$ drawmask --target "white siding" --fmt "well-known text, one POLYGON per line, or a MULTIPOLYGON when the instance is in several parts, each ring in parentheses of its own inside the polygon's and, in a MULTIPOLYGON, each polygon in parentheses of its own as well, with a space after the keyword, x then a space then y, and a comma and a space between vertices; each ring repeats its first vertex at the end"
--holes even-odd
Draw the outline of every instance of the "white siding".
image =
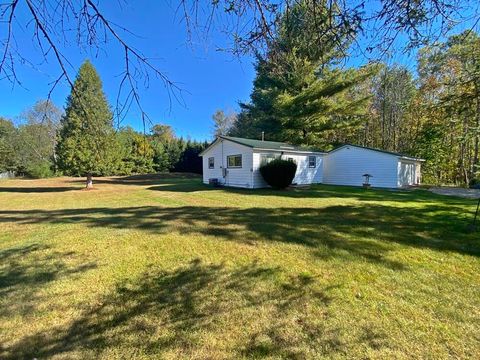
POLYGON ((297 171, 293 183, 301 185, 304 184, 321 183, 323 180, 323 154, 307 154, 289 153, 285 152, 283 156, 284 159, 293 158, 297 165, 297 171), (309 168, 309 156, 315 156, 316 160, 316 168, 309 168))
POLYGON ((253 155, 253 179, 254 187, 257 188, 268 187, 267 183, 266 183, 260 173, 259 168, 261 164, 261 154, 274 154, 278 156, 281 155, 282 159, 293 158, 297 165, 297 171, 293 183, 296 184, 304 184, 321 183, 323 180, 323 162, 324 154, 316 154, 281 151, 254 150, 253 155), (316 157, 316 168, 308 168, 308 157, 311 155, 316 157))
POLYGON ((254 187, 257 188, 261 188, 268 187, 268 185, 264 180, 261 174, 260 173, 259 168, 261 164, 261 154, 263 153, 267 153, 266 151, 262 152, 258 151, 254 151, 253 154, 253 179, 254 187))
POLYGON ((210 178, 214 178, 218 179, 220 183, 229 186, 253 188, 252 165, 253 149, 227 140, 219 140, 202 154, 203 162, 203 182, 208 184, 210 178), (227 156, 232 155, 242 155, 242 168, 227 168, 227 156), (208 159, 213 156, 215 160, 214 169, 208 169, 208 159), (223 168, 226 168, 226 177, 223 176, 223 168))
POLYGON ((254 149, 225 139, 219 139, 208 149, 202 154, 203 160, 203 182, 208 184, 210 178, 218 179, 220 183, 229 186, 251 188, 257 188, 268 187, 261 175, 259 170, 262 154, 274 154, 285 159, 292 158, 297 164, 297 170, 293 183, 298 184, 327 183, 325 184, 341 185, 362 186, 364 179, 363 174, 367 173, 372 175, 370 182, 373 187, 396 188, 420 183, 420 163, 416 161, 400 158, 396 155, 384 153, 377 151, 348 145, 328 153, 310 153, 254 149), (227 159, 228 155, 238 155, 242 155, 242 168, 227 168, 227 159), (309 168, 308 156, 316 156, 316 168, 309 168), (209 157, 214 157, 214 169, 208 169, 209 157), (225 177, 222 169, 226 168, 225 177))
POLYGON ((324 171, 323 182, 327 184, 341 185, 362 186, 364 179, 363 174, 367 173, 374 176, 369 180, 373 187, 397 188, 398 156, 352 146, 346 146, 326 155, 324 159, 324 171))
POLYGON ((417 169, 416 162, 407 161, 401 160, 403 161, 398 161, 398 186, 401 187, 409 186, 417 184, 416 167, 417 169))

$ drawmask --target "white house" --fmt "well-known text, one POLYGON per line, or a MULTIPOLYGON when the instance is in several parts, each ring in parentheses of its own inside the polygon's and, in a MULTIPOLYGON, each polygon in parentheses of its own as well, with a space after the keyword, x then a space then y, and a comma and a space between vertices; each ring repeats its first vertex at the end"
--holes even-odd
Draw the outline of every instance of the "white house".
POLYGON ((314 151, 280 142, 264 141, 224 136, 219 136, 211 145, 200 154, 203 159, 203 182, 207 184, 214 181, 226 186, 250 188, 260 188, 268 186, 263 179, 259 170, 261 164, 277 157, 293 161, 297 164, 297 172, 292 184, 302 184, 323 183, 327 184, 361 186, 364 182, 364 174, 371 174, 370 183, 375 187, 396 188, 420 184, 422 159, 410 157, 395 153, 353 145, 344 145, 329 152, 314 151))

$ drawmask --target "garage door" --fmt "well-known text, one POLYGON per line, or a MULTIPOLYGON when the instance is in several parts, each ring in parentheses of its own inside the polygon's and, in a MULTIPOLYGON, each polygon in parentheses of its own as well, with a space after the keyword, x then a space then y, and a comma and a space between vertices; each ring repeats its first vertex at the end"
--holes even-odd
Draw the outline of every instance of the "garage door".
POLYGON ((414 163, 406 162, 401 161, 400 163, 399 161, 399 166, 398 183, 401 187, 413 185, 415 184, 415 165, 414 163))

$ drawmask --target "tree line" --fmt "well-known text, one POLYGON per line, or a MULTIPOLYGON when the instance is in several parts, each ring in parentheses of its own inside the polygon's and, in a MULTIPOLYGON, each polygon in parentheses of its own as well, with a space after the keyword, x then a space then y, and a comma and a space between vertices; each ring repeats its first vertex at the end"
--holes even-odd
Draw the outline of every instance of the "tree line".
MULTIPOLYGON (((423 169, 423 182, 434 184, 454 184, 463 185, 479 181, 480 101, 480 37, 475 31, 470 30, 423 47, 418 52, 415 72, 402 65, 389 65, 377 62, 350 68, 344 66, 351 44, 351 26, 339 22, 331 32, 332 23, 325 23, 325 31, 319 31, 321 14, 309 11, 311 0, 298 1, 279 21, 278 30, 265 55, 257 54, 255 65, 256 73, 249 102, 240 103, 240 111, 235 118, 217 112, 214 117, 216 133, 259 139, 263 131, 267 140, 287 142, 327 150, 345 142, 397 152, 426 159, 423 169)), ((332 16, 324 9, 326 20, 332 16)))
POLYGON ((45 177, 57 175, 87 176, 90 185, 92 176, 143 174, 170 171, 202 173, 202 161, 198 155, 208 144, 204 142, 194 141, 176 137, 171 127, 167 125, 155 124, 147 135, 128 127, 115 129, 113 125, 113 115, 102 88, 101 80, 91 63, 87 60, 80 69, 69 97, 64 112, 57 107, 50 101, 39 101, 30 109, 20 115, 18 126, 11 120, 0 117, 0 172, 9 171, 32 177, 45 177))
MULTIPOLYGON (((340 6, 319 6, 315 0, 294 1, 285 12, 276 14, 274 27, 268 30, 267 50, 256 52, 256 75, 249 101, 241 103, 239 114, 217 112, 214 116, 215 133, 259 139, 263 131, 267 140, 285 141, 326 150, 346 142, 403 153, 427 159, 423 169, 423 182, 465 184, 479 180, 480 104, 480 37, 473 29, 427 45, 419 49, 415 72, 401 65, 388 65, 376 62, 359 67, 346 68, 345 63, 359 30, 358 24, 341 17, 344 12, 340 6)), ((0 120, 0 170, 11 170, 30 175, 66 174, 87 176, 89 184, 93 175, 126 174, 168 170, 201 171, 200 159, 192 154, 198 153, 207 144, 177 139, 169 128, 158 124, 147 136, 128 128, 114 129, 112 112, 103 92, 100 78, 91 64, 87 61, 80 69, 74 82, 63 114, 49 102, 40 102, 24 115, 24 121, 18 126, 5 119, 0 120)))

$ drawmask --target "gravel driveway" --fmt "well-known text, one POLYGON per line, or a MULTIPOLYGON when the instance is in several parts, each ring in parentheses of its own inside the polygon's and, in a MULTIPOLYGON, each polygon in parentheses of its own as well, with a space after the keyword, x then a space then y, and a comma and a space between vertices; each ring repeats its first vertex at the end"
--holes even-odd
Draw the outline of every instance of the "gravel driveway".
POLYGON ((468 189, 464 188, 446 187, 433 187, 428 190, 430 191, 437 194, 467 198, 472 199, 476 199, 480 198, 480 189, 468 189))

